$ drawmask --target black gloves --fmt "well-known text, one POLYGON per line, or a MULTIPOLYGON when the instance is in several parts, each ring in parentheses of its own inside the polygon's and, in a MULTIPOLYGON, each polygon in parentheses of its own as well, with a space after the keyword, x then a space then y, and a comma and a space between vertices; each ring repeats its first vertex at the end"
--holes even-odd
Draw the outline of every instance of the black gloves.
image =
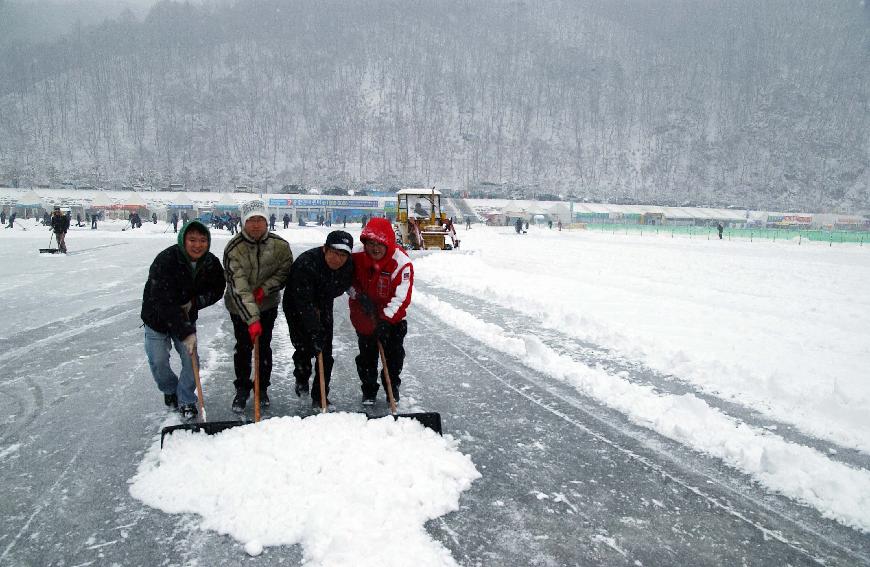
POLYGON ((377 324, 376 329, 376 335, 378 339, 381 343, 387 342, 390 336, 391 332, 391 326, 388 322, 384 320, 380 320, 377 324))
POLYGON ((357 300, 358 300, 365 314, 371 317, 375 316, 376 309, 374 304, 370 298, 364 293, 359 293, 357 296, 357 300))

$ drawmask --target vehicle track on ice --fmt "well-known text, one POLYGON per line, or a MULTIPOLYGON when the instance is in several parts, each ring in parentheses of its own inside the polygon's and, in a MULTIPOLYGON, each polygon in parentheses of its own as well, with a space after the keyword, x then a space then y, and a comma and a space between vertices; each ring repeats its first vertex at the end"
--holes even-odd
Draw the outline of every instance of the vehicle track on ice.
POLYGON ((555 352, 591 368, 596 368, 636 384, 647 385, 662 393, 677 396, 689 394, 695 396, 714 408, 755 428, 773 431, 784 440, 812 448, 826 455, 829 459, 855 467, 870 470, 870 455, 850 447, 846 447, 826 439, 821 439, 804 433, 791 424, 779 421, 754 409, 698 389, 693 385, 668 374, 652 369, 637 361, 630 360, 620 353, 599 345, 583 341, 554 329, 539 325, 528 315, 488 303, 482 299, 439 287, 417 286, 437 298, 465 311, 473 313, 481 320, 512 332, 517 336, 533 336, 555 352))
MULTIPOLYGON (((484 476, 463 498, 460 511, 433 524, 442 541, 469 564, 490 565, 632 564, 783 564, 870 565, 870 537, 821 516, 820 512, 763 488, 748 475, 629 420, 624 414, 602 405, 571 387, 465 334, 452 336, 442 320, 427 310, 416 309, 405 346, 409 353, 405 375, 429 410, 443 409, 445 431, 462 439, 461 451, 470 454, 484 476), (437 367, 441 379, 430 374, 437 367)), ((539 332, 521 316, 446 291, 417 286, 422 290, 487 322, 513 330, 521 317, 524 331, 539 332)), ((541 341, 560 341, 563 337, 544 334, 541 341)))

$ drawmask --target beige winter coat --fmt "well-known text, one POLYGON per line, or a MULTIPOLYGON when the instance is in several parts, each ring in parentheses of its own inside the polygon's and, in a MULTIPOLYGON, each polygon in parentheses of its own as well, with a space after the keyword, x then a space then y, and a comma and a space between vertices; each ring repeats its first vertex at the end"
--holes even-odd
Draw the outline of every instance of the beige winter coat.
POLYGON ((285 286, 293 259, 290 247, 286 240, 269 231, 260 241, 254 241, 242 230, 228 242, 224 250, 223 264, 227 285, 225 296, 225 304, 230 313, 237 315, 249 325, 260 319, 260 312, 277 307, 280 302, 280 290, 285 286), (258 287, 262 287, 266 295, 261 305, 257 305, 252 292, 258 287))

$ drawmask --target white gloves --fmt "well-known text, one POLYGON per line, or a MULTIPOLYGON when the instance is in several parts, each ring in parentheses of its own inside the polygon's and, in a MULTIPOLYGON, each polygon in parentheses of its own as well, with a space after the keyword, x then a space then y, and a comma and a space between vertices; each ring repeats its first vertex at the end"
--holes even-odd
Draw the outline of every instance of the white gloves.
POLYGON ((189 335, 182 341, 185 345, 190 356, 193 356, 196 349, 197 338, 195 332, 189 335))

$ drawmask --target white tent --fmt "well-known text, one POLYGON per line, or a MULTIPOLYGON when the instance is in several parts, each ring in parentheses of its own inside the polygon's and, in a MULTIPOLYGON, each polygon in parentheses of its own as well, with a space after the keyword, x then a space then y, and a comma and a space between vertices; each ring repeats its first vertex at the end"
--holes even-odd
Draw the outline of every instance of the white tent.
POLYGON ((31 190, 17 199, 16 206, 24 208, 44 208, 44 201, 35 191, 31 190))
POLYGON ((90 202, 90 207, 94 209, 101 209, 112 208, 115 203, 103 192, 97 192, 90 202))

